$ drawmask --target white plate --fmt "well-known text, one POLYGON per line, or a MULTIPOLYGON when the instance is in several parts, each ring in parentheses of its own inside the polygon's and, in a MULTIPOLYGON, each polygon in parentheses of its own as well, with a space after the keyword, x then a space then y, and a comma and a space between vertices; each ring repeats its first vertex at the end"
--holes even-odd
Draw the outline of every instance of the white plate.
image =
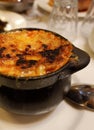
POLYGON ((8 22, 7 26, 5 27, 5 31, 7 31, 13 29, 22 27, 26 27, 26 21, 24 17, 19 14, 18 14, 14 12, 2 10, 0 10, 0 18, 3 22, 4 21, 8 22))
POLYGON ((93 52, 94 52, 94 28, 93 28, 88 38, 89 47, 90 47, 93 52))
MULTIPOLYGON (((48 4, 49 0, 38 0, 37 3, 40 8, 50 13, 51 12, 53 7, 48 4)), ((80 17, 84 17, 86 14, 86 12, 79 12, 78 15, 80 17)))
POLYGON ((7 129, 12 130, 48 130, 49 127, 49 130, 63 130, 61 129, 68 130, 73 130, 77 127, 74 125, 79 125, 80 121, 83 117, 84 115, 84 111, 79 111, 75 109, 74 109, 65 102, 62 102, 54 111, 44 115, 36 116, 19 116, 14 114, 14 115, 7 112, 2 109, 0 109, 0 130, 9 130, 7 129))
POLYGON ((50 13, 52 11, 52 7, 48 4, 49 0, 38 0, 37 3, 39 7, 46 11, 50 13))

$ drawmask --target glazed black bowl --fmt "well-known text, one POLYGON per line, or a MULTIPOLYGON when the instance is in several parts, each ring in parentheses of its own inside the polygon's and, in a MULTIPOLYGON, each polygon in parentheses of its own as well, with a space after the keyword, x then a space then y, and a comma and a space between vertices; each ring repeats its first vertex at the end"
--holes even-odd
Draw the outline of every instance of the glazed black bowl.
MULTIPOLYGON (((41 76, 26 78, 20 78, 10 77, 2 75, 0 75, 0 85, 1 83, 0 92, 0 103, 1 107, 11 112, 19 114, 23 114, 32 115, 44 113, 48 112, 54 109, 64 98, 69 90, 71 86, 71 75, 76 72, 82 69, 87 66, 90 60, 90 58, 88 54, 82 50, 74 46, 73 47, 73 52, 78 58, 78 60, 70 61, 67 64, 56 71, 49 74, 48 74, 41 76)), ((25 30, 40 30, 40 29, 37 29, 32 28, 28 29, 25 30)), ((62 39, 63 37, 55 33, 53 34, 60 36, 62 39)), ((17 29, 20 30, 24 30, 22 29, 17 29)), ((44 30, 47 31, 49 30, 44 30)))

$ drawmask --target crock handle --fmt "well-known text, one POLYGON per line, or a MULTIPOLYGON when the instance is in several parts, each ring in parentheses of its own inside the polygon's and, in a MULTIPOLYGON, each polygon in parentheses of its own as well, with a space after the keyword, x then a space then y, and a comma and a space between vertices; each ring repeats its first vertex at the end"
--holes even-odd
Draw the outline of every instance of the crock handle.
POLYGON ((90 60, 90 56, 84 51, 76 47, 75 46, 73 51, 74 55, 77 55, 78 59, 74 61, 71 61, 68 67, 68 71, 71 75, 72 74, 84 68, 89 64, 90 60))
POLYGON ((79 58, 76 60, 70 61, 67 67, 65 67, 65 69, 60 73, 59 78, 60 79, 62 79, 78 71, 82 69, 88 65, 90 61, 90 56, 84 51, 76 47, 75 46, 73 51, 74 55, 75 55, 79 58))

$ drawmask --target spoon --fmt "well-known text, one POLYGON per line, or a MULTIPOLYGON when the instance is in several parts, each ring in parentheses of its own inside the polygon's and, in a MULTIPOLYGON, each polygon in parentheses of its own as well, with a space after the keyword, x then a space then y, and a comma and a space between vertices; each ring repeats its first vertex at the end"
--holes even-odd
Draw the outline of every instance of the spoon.
POLYGON ((67 95, 66 98, 67 101, 71 101, 72 104, 75 104, 81 107, 89 110, 94 111, 94 86, 92 85, 88 85, 82 84, 84 85, 78 85, 72 86, 67 95))

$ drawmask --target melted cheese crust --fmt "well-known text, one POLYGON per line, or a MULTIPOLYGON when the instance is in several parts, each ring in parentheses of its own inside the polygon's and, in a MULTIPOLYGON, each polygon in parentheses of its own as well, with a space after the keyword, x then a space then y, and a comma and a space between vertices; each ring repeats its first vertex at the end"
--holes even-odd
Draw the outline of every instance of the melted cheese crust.
POLYGON ((63 38, 61 38, 50 32, 49 32, 42 30, 23 30, 21 31, 13 31, 5 33, 1 33, 0 36, 0 73, 7 76, 20 77, 28 77, 44 75, 55 71, 62 67, 63 66, 69 61, 70 57, 72 54, 72 50, 73 48, 71 43, 67 40, 63 38))

